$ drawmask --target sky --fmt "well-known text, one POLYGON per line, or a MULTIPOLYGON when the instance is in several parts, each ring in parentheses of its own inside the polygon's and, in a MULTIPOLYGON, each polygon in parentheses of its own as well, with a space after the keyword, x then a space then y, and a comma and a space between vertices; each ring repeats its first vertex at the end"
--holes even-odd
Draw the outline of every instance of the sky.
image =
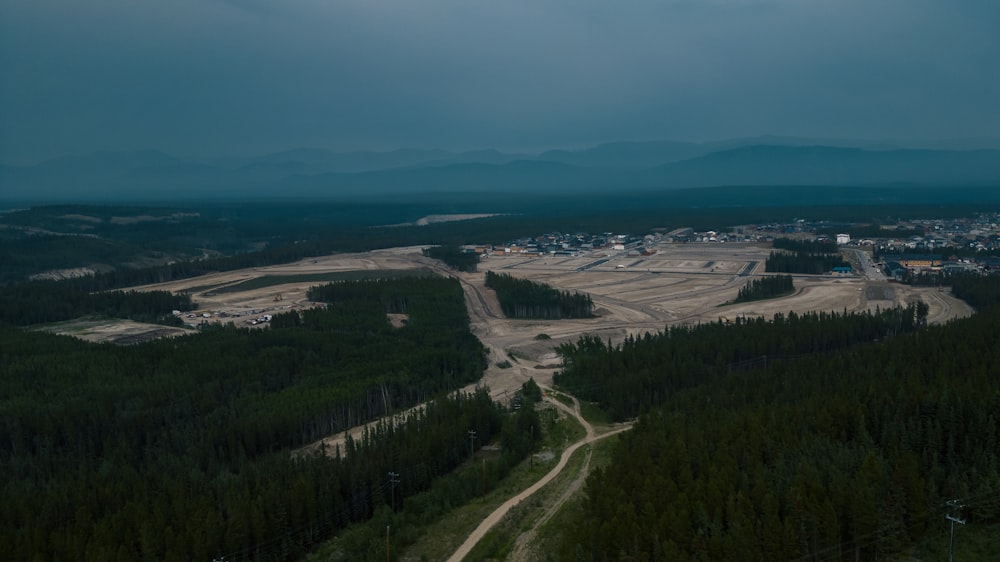
POLYGON ((1000 2, 993 0, 77 0, 0 0, 0 163, 27 164, 56 156, 106 150, 158 149, 180 156, 246 156, 307 145, 338 150, 416 148, 533 150, 582 147, 610 141, 654 139, 704 141, 769 134, 842 139, 954 139, 1000 135, 1000 2))

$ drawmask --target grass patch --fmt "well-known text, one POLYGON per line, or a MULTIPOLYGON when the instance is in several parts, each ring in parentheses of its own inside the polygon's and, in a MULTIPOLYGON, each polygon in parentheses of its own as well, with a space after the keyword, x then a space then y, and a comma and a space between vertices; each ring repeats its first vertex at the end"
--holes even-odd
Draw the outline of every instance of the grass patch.
MULTIPOLYGON (((546 522, 538 528, 533 545, 532 551, 540 553, 557 553, 563 540, 563 531, 571 525, 580 511, 585 500, 582 490, 571 498, 546 522)), ((605 467, 612 462, 617 444, 617 438, 611 437, 592 444, 592 455, 589 471, 605 467)), ((538 560, 545 559, 538 556, 538 560)))
POLYGON ((597 402, 592 402, 580 401, 580 413, 587 421, 593 425, 608 425, 612 423, 610 416, 603 410, 599 406, 597 402))
POLYGON ((214 294, 221 294, 257 290, 269 287, 295 283, 324 283, 346 281, 357 281, 377 279, 395 279, 409 277, 421 277, 435 274, 425 269, 414 269, 412 270, 363 270, 309 274, 279 275, 267 275, 220 287, 214 290, 214 294))
MULTIPOLYGON (((400 551, 400 560, 446 560, 479 524, 488 515, 507 500, 535 482, 554 467, 566 445, 584 436, 584 429, 572 418, 556 416, 554 408, 550 407, 539 412, 544 427, 538 451, 552 450, 554 456, 551 460, 543 461, 537 458, 532 463, 527 459, 518 465, 497 487, 486 496, 460 506, 456 506, 432 524, 419 529, 420 539, 400 551)), ((480 560, 475 554, 470 554, 466 560, 480 560)), ((522 503, 530 505, 536 496, 522 503)), ((544 493, 548 486, 538 493, 544 493)))
MULTIPOLYGON (((562 473, 545 487, 529 499, 510 511, 506 517, 484 537, 468 556, 467 560, 503 560, 513 552, 520 536, 534 528, 547 513, 547 508, 559 499, 577 480, 589 453, 590 459, 588 474, 596 468, 606 466, 611 462, 616 441, 614 436, 579 449, 570 460, 562 473)), ((546 521, 537 527, 537 531, 522 551, 519 560, 540 561, 553 559, 562 539, 562 530, 571 523, 573 514, 579 510, 583 501, 582 490, 578 490, 546 521)))
POLYGON ((208 284, 190 287, 179 292, 185 294, 192 294, 210 291, 217 288, 222 287, 228 284, 228 282, 221 283, 208 284))
POLYGON ((573 407, 573 402, 571 398, 557 391, 549 391, 549 395, 553 398, 564 404, 568 406, 573 407))

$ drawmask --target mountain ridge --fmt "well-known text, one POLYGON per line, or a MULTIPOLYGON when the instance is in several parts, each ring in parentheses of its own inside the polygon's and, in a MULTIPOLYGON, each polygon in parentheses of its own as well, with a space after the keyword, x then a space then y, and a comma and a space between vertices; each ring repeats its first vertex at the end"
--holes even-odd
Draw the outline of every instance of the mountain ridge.
POLYGON ((124 152, 100 151, 89 155, 60 157, 30 166, 0 166, 0 199, 58 200, 179 198, 313 196, 373 196, 422 192, 488 191, 514 194, 538 192, 579 193, 603 189, 668 189, 730 185, 833 185, 856 186, 895 185, 1000 185, 1000 149, 959 150, 872 148, 808 144, 808 139, 766 137, 704 144, 667 141, 609 143, 575 151, 547 151, 534 155, 485 149, 455 153, 441 150, 408 149, 386 152, 362 151, 343 153, 313 148, 292 149, 223 164, 180 158, 153 149, 124 152), (740 144, 765 139, 779 144, 740 144))

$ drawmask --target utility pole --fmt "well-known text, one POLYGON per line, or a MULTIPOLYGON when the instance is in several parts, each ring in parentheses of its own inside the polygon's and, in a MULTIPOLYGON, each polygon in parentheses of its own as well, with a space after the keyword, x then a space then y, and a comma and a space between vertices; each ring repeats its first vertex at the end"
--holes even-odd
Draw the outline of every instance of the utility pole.
POLYGON ((399 477, 399 473, 391 471, 388 473, 389 479, 391 486, 391 502, 392 510, 396 512, 395 491, 395 486, 400 482, 399 477))
POLYGON ((950 523, 950 537, 948 557, 949 562, 953 562, 954 530, 955 523, 966 524, 966 520, 958 518, 952 515, 951 510, 954 509, 960 509, 965 506, 959 504, 957 499, 946 502, 948 506, 949 512, 945 517, 950 523))
POLYGON ((387 525, 386 530, 386 544, 387 558, 387 562, 391 562, 390 539, 390 527, 391 526, 387 525))
POLYGON ((470 440, 470 456, 474 456, 474 442, 476 438, 477 432, 473 429, 469 429, 468 433, 470 440))
POLYGON ((533 449, 533 423, 530 427, 530 438, 529 461, 529 470, 533 470, 533 456, 534 458, 533 449))

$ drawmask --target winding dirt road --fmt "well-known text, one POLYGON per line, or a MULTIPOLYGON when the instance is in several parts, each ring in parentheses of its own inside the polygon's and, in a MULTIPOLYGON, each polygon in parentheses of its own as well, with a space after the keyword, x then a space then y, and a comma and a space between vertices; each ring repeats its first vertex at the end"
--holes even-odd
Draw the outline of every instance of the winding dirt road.
MULTIPOLYGON (((545 475, 529 487, 505 502, 484 519, 481 523, 448 559, 448 562, 459 562, 463 560, 488 531, 498 524, 511 509, 544 487, 563 471, 571 457, 580 447, 631 429, 631 425, 620 426, 605 433, 597 434, 594 429, 579 413, 579 405, 576 399, 570 396, 575 406, 571 408, 559 401, 546 397, 546 401, 576 418, 586 431, 585 436, 564 450, 558 463, 545 475)), ((554 507, 550 507, 548 517, 558 508, 559 502, 554 507)), ((566 497, 562 497, 560 501, 565 501, 566 497)), ((585 473, 585 468, 581 471, 585 473)))

